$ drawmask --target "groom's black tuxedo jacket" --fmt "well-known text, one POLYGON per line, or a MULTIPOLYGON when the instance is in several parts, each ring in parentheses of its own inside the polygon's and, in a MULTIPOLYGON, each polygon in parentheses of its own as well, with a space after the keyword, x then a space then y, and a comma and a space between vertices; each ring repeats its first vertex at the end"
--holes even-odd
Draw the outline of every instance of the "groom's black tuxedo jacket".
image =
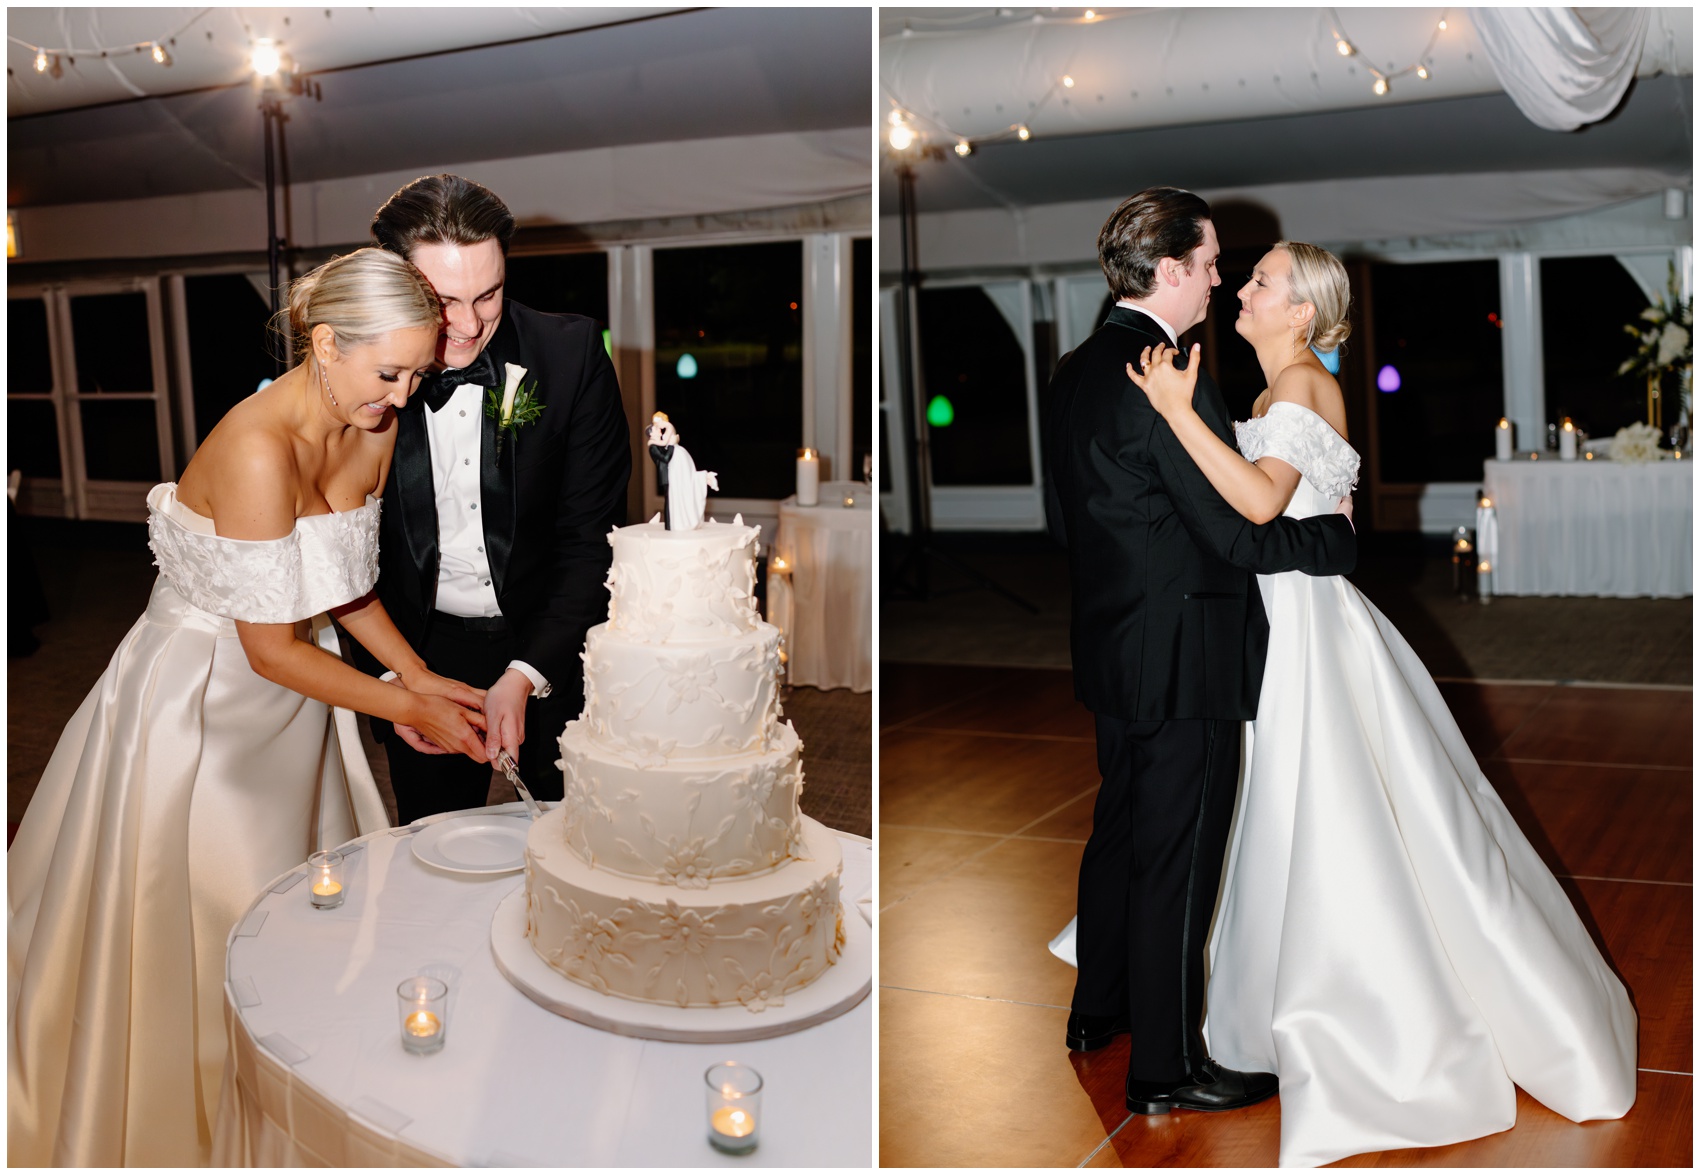
MULTIPOLYGON (((524 366, 544 408, 540 419, 502 434, 498 456, 496 419, 482 417, 481 501, 486 551, 498 604, 515 637, 514 656, 542 672, 554 690, 572 696, 582 691, 581 653, 588 628, 606 617, 608 599, 604 581, 612 559, 607 532, 625 522, 627 485, 631 468, 629 433, 615 374, 594 320, 582 316, 545 314, 508 300, 500 326, 488 345, 500 374, 505 362, 524 366)), ((378 595, 398 628, 416 649, 422 647, 436 592, 439 564, 439 531, 424 399, 417 395, 397 415, 398 434, 382 510, 378 595)))
MULTIPOLYGON (((1268 641, 1268 626, 1254 574, 1299 570, 1318 575, 1346 574, 1355 566, 1356 544, 1350 522, 1339 514, 1298 521, 1281 517, 1262 527, 1243 518, 1216 492, 1138 386, 1125 373, 1127 362, 1138 368, 1142 348, 1169 340, 1153 318, 1117 305, 1099 330, 1062 361, 1050 385, 1046 408, 1053 533, 1068 546, 1072 584, 1071 644, 1076 695, 1093 712, 1130 721, 1181 719, 1247 719, 1255 717, 1268 641)), ((1193 404, 1210 429, 1235 446, 1222 395, 1208 374, 1200 371, 1193 404)))

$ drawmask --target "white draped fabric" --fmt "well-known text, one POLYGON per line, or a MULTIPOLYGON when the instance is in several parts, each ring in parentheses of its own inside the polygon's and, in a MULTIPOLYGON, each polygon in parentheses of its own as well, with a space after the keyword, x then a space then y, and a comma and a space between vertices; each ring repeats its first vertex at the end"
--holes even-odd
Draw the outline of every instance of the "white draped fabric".
POLYGON ((388 823, 354 731, 352 717, 262 679, 248 665, 232 620, 191 604, 177 585, 197 595, 313 595, 332 582, 360 591, 361 560, 329 537, 343 527, 362 527, 376 540, 377 504, 346 514, 298 520, 296 534, 275 544, 236 544, 210 535, 210 523, 183 509, 164 486, 152 496, 155 533, 170 528, 172 539, 155 545, 162 570, 147 608, 62 734, 8 853, 8 1161, 13 1165, 195 1165, 207 1162, 225 1057, 222 1002, 224 944, 227 933, 268 880, 315 848, 388 823), (296 563, 299 579, 257 580, 225 574, 256 559, 296 563), (182 552, 193 547, 213 553, 192 569, 182 552), (219 544, 234 554, 220 567, 219 544))
POLYGON ((860 482, 825 482, 820 488, 818 507, 799 507, 793 498, 782 503, 774 549, 791 566, 788 575, 775 574, 770 562, 768 581, 768 619, 785 633, 790 683, 827 689, 848 688, 861 693, 872 689, 872 515, 873 491, 860 482), (855 500, 852 508, 842 505, 846 497, 855 500))
POLYGON ((1548 130, 1569 131, 1604 118, 1615 109, 1636 75, 1648 31, 1649 13, 1647 8, 1486 7, 1468 10, 1495 73, 1519 109, 1534 123, 1548 130))
MULTIPOLYGON (((490 947, 495 907, 523 882, 519 875, 467 876, 431 869, 412 855, 410 835, 423 824, 363 838, 345 863, 346 901, 336 910, 313 910, 300 867, 265 891, 230 937, 226 1004, 232 1049, 213 1158, 217 1165, 698 1166, 716 1161, 706 1136, 703 1073, 712 1064, 733 1057, 759 1070, 765 1081, 760 1149, 738 1163, 762 1166, 868 1166, 872 1157, 872 1000, 822 1024, 769 1040, 716 1045, 648 1041, 605 1032, 565 1019, 535 1004, 500 974, 490 947), (450 988, 445 1046, 432 1057, 409 1056, 401 1046, 395 987, 417 973, 441 977, 450 988)), ((841 834, 845 918, 869 917, 871 842, 841 834)), ((481 811, 506 813, 523 830, 524 810, 516 803, 481 811)))
POLYGON ((1523 460, 1484 462, 1484 488, 1497 514, 1497 558, 1493 559, 1492 590, 1495 595, 1577 595, 1617 597, 1684 597, 1693 595, 1693 461, 1684 459, 1632 464, 1605 460, 1523 460))

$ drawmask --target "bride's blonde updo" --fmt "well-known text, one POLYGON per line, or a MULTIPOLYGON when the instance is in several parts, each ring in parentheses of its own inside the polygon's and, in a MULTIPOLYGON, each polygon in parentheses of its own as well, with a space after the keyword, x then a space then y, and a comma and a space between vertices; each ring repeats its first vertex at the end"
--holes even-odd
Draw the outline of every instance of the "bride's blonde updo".
POLYGON ((286 317, 295 359, 305 359, 313 327, 325 323, 335 332, 338 348, 360 347, 396 330, 441 325, 440 303, 427 280, 412 264, 397 254, 375 247, 366 247, 332 259, 290 284, 286 317))
POLYGON ((1293 306, 1308 302, 1315 308, 1304 343, 1323 351, 1334 351, 1344 343, 1352 331, 1349 320, 1350 292, 1347 274, 1341 261, 1329 251, 1307 243, 1281 240, 1271 248, 1287 251, 1290 261, 1290 300, 1293 306))

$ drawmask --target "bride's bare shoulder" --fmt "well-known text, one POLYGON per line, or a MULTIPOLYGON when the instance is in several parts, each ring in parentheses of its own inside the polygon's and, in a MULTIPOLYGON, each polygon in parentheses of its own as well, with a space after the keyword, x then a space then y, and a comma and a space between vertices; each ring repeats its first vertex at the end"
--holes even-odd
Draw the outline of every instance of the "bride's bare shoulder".
POLYGON ((1279 373, 1266 394, 1268 400, 1262 408, 1266 412, 1268 404, 1278 401, 1295 403, 1307 408, 1321 417, 1342 436, 1346 436, 1346 416, 1343 397, 1337 381, 1318 364, 1298 362, 1289 366, 1279 373))
POLYGON ((289 502, 292 517, 298 478, 294 447, 275 398, 267 396, 268 388, 251 396, 232 407, 201 443, 178 482, 178 500, 193 511, 218 520, 227 504, 240 499, 250 514, 255 497, 289 502))

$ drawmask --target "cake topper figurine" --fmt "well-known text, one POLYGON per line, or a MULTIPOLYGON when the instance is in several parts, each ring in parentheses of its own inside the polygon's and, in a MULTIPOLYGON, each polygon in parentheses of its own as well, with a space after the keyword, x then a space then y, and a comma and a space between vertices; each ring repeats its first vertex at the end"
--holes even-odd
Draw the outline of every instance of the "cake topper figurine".
POLYGON ((717 474, 711 471, 698 471, 689 453, 678 441, 678 434, 665 413, 656 412, 645 433, 649 453, 657 466, 658 486, 663 502, 662 518, 667 531, 696 530, 704 520, 708 488, 718 489, 717 474))

